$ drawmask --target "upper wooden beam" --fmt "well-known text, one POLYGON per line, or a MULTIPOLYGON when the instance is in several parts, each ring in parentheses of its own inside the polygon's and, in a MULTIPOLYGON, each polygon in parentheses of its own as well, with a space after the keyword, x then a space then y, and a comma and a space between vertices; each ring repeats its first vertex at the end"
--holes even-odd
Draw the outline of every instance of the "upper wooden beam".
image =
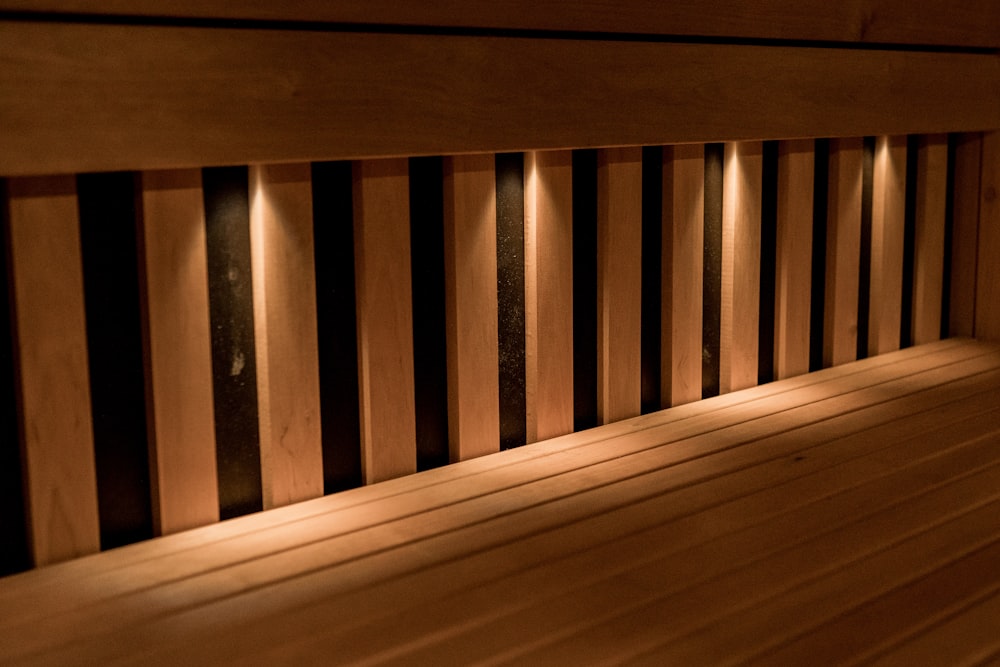
POLYGON ((533 38, 316 32, 312 31, 44 23, 0 21, 0 176, 69 172, 563 148, 642 145, 709 141, 975 131, 1000 127, 1000 56, 982 54, 533 38))
POLYGON ((852 2, 830 2, 823 0, 677 0, 667 3, 657 0, 600 0, 582 3, 537 3, 532 0, 415 0, 407 2, 392 0, 246 0, 237 4, 226 0, 176 0, 167 3, 151 0, 0 0, 0 10, 153 17, 342 23, 348 24, 477 29, 567 31, 818 41, 1000 47, 1000 6, 993 0, 969 0, 959 3, 949 0, 859 0, 852 2))

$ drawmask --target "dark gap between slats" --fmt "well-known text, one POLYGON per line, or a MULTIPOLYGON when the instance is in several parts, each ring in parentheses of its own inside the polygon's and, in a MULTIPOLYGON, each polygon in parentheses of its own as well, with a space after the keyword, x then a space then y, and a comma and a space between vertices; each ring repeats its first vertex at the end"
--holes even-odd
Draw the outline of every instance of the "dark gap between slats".
POLYGON ((597 154, 596 150, 573 150, 572 160, 573 234, 573 287, 574 431, 580 431, 597 425, 597 154))
POLYGON ((352 166, 349 161, 317 163, 312 164, 312 188, 319 375, 324 494, 361 486, 362 482, 360 437, 356 306, 352 193, 352 166))
POLYGON ((100 528, 101 548, 107 549, 151 538, 153 529, 145 396, 143 336, 140 294, 135 174, 123 172, 79 175, 77 180, 84 284, 88 357, 100 528))
POLYGON ((251 263, 250 246, 248 188, 248 171, 245 166, 203 169, 206 228, 215 422, 220 509, 220 518, 225 519, 261 510, 262 500, 251 263))
POLYGON ((900 347, 905 348, 913 345, 912 327, 914 289, 914 279, 917 191, 916 193, 918 158, 920 144, 918 135, 910 135, 907 139, 907 150, 905 184, 904 233, 902 294, 900 330, 900 347))
POLYGON ((641 414, 661 410, 661 365, 662 249, 663 205, 662 200, 663 180, 663 147, 643 147, 642 162, 642 220, 641 335, 641 414))
POLYGON ((722 242, 723 166, 725 145, 720 142, 705 145, 705 176, 703 278, 703 339, 702 398, 717 396, 720 391, 721 306, 722 242))
POLYGON ((759 293, 760 302, 758 328, 758 384, 765 384, 774 381, 775 310, 777 234, 778 141, 768 141, 763 143, 762 168, 761 230, 759 293))
POLYGON ((8 207, 5 182, 0 179, 0 223, 2 246, 0 250, 0 345, 0 577, 29 569, 31 565, 24 491, 17 405, 17 391, 14 355, 14 339, 12 309, 13 294, 9 268, 9 230, 8 207))
POLYGON ((944 253, 943 274, 941 324, 940 335, 943 340, 951 336, 950 325, 951 293, 953 263, 952 262, 954 221, 955 159, 958 135, 948 134, 947 154, 946 198, 945 217, 944 253))
POLYGON ((449 463, 445 279, 443 189, 443 161, 439 156, 409 159, 409 173, 414 361, 417 468, 422 471, 449 463))
POLYGON ((500 414, 500 449, 507 449, 526 444, 525 326, 524 237, 524 153, 505 153, 495 155, 496 200, 498 331, 499 388, 500 414))
POLYGON ((815 144, 814 176, 812 270, 810 318, 810 351, 809 371, 816 371, 823 368, 823 360, 826 265, 829 183, 829 139, 818 139, 815 144))
POLYGON ((873 180, 875 137, 865 137, 863 141, 862 196, 860 252, 859 273, 859 287, 856 352, 858 360, 868 358, 869 319, 871 276, 872 233, 873 180))

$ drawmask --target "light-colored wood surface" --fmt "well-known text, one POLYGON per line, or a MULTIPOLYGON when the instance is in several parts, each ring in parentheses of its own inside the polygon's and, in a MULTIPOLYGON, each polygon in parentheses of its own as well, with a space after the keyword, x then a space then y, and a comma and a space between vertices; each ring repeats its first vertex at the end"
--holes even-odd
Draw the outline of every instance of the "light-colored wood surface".
MULTIPOLYGON (((266 517, 290 513, 284 508, 0 581, 0 596, 6 603, 58 581, 49 611, 37 598, 24 607, 26 614, 1 621, 0 655, 43 663, 129 660, 155 663, 324 660, 342 663, 374 658, 438 664, 443 660, 621 659, 648 649, 745 660, 768 650, 795 649, 806 632, 842 633, 843 623, 887 593, 922 585, 925 574, 965 585, 932 600, 982 596, 967 583, 993 581, 997 524, 996 392, 1000 389, 1000 350, 981 343, 947 341, 731 394, 661 430, 661 436, 633 449, 646 430, 591 443, 592 464, 577 457, 585 448, 555 454, 543 443, 427 473, 431 478, 515 456, 521 460, 516 475, 505 465, 384 499, 362 510, 309 520, 293 519, 264 528, 266 517), (171 558, 145 558, 121 570, 122 553, 157 551, 200 534, 206 541, 171 558), (229 524, 263 528, 210 545, 210 536, 229 524), (474 492, 464 500, 445 498, 454 482, 474 492), (340 540, 320 544, 322 530, 341 528, 340 540), (75 567, 90 576, 64 578, 75 567), (404 513, 394 521, 384 510, 404 513)), ((939 611, 928 602, 910 617, 915 627, 939 611)), ((344 498, 332 495, 311 504, 337 506, 344 498)), ((339 494, 364 496, 377 486, 339 494)), ((888 638, 871 631, 872 643, 888 638)))
POLYGON ((143 172, 140 177, 142 210, 141 225, 143 261, 142 268, 146 325, 146 351, 152 494, 155 533, 168 534, 219 521, 219 505, 215 441, 204 202, 200 170, 143 172))
POLYGON ((825 367, 834 366, 857 359, 858 310, 863 164, 863 141, 860 137, 830 141, 827 222, 825 295, 824 302, 823 362, 825 367))
POLYGON ((774 379, 782 379, 805 373, 809 371, 812 272, 813 197, 815 154, 813 141, 792 141, 779 144, 778 178, 774 345, 774 379))
POLYGON ((900 346, 905 224, 907 138, 903 136, 881 136, 876 139, 873 174, 871 255, 868 354, 872 356, 896 349, 900 346))
POLYGON ((75 180, 71 176, 33 179, 11 179, 7 184, 10 257, 19 412, 29 538, 34 564, 43 566, 100 550, 100 542, 85 321, 82 264, 75 180))
POLYGON ((946 135, 931 135, 920 138, 917 161, 915 228, 913 268, 912 323, 913 344, 923 344, 940 338, 942 314, 948 165, 948 139, 946 135))
POLYGON ((0 175, 13 175, 394 156, 433 155, 536 149, 641 145, 729 140, 972 131, 995 127, 1000 106, 1000 58, 990 54, 593 40, 182 27, 25 22, 0 22, 0 128, 0 175))
POLYGON ((416 472, 415 397, 414 390, 408 165, 406 160, 361 160, 354 164, 353 183, 354 228, 361 436, 363 476, 366 484, 416 472))
POLYGON ((252 166, 249 174, 251 205, 251 250, 253 273, 254 324, 257 361, 257 387, 262 478, 263 506, 267 509, 321 496, 324 490, 321 434, 311 172, 309 163, 252 166))
POLYGON ((539 5, 529 0, 506 0, 495 2, 462 0, 393 2, 389 0, 292 0, 281 3, 253 0, 234 5, 223 0, 177 1, 166 4, 149 0, 103 0, 99 4, 86 0, 2 0, 0 9, 9 10, 150 16, 298 21, 424 26, 633 33, 833 41, 998 47, 1000 40, 992 27, 1000 23, 1000 12, 991 0, 976 0, 956 5, 945 0, 924 1, 917 5, 900 0, 867 0, 846 4, 809 0, 767 0, 763 2, 701 2, 682 0, 665 5, 655 0, 609 1, 539 5))
POLYGON ((1000 260, 1000 207, 1000 131, 984 133, 982 142, 980 192, 977 278, 976 297, 975 336, 990 340, 1000 340, 1000 260))
POLYGON ((574 406, 572 392, 567 389, 573 386, 573 345, 572 154, 567 151, 536 151, 525 154, 525 308, 526 422, 528 443, 573 432, 574 406))
POLYGON ((700 400, 702 392, 703 308, 704 198, 704 144, 691 144, 663 148, 663 192, 661 350, 661 402, 666 408, 700 400))
POLYGON ((720 372, 720 392, 725 393, 753 386, 757 383, 759 342, 761 217, 763 146, 761 142, 726 143, 725 151, 723 209, 720 372))
POLYGON ((444 166, 444 218, 445 304, 447 347, 449 452, 452 462, 500 451, 498 349, 496 179, 493 154, 445 158, 444 166))
POLYGON ((955 140, 952 216, 952 246, 950 274, 949 331, 950 335, 973 336, 975 328, 975 311, 978 247, 982 136, 978 133, 959 135, 955 140))
POLYGON ((605 424, 639 415, 641 407, 641 263, 638 259, 642 251, 642 157, 640 148, 604 149, 598 153, 597 225, 598 341, 597 376, 598 394, 597 406, 598 423, 605 424))

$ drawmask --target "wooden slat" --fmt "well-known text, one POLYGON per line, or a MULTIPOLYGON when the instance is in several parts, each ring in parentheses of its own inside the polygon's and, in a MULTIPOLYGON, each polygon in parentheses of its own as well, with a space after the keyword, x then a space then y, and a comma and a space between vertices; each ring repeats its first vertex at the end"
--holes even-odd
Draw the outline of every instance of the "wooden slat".
POLYGON ((945 134, 920 137, 917 163, 915 229, 913 276, 912 336, 914 344, 923 344, 940 338, 943 294, 946 207, 947 202, 948 140, 945 134))
POLYGON ((725 161, 723 211, 721 349, 720 364, 720 391, 726 393, 752 386, 757 383, 758 369, 758 330, 760 287, 761 210, 763 147, 760 142, 727 143, 725 161))
POLYGON ((604 424, 640 415, 641 401, 641 263, 637 260, 642 250, 642 163, 640 148, 604 149, 598 153, 598 357, 598 422, 604 424))
POLYGON ((151 472, 155 533, 169 534, 220 520, 215 443, 204 201, 199 170, 145 172, 140 175, 142 211, 141 221, 146 343, 151 472))
POLYGON ((444 163, 445 275, 448 374, 448 421, 450 458, 454 462, 499 451, 499 421, 497 281, 496 180, 493 154, 446 158, 444 163))
POLYGON ((987 664, 990 658, 995 660, 1000 649, 1000 638, 996 633, 995 620, 1000 617, 1000 592, 995 591, 992 595, 980 601, 943 622, 912 637, 873 660, 871 664, 886 667, 892 665, 903 666, 916 664, 931 655, 951 664, 987 664))
POLYGON ((863 140, 858 138, 831 141, 830 149, 826 252, 825 301, 823 343, 823 364, 828 368, 857 359, 857 338, 862 194, 863 140))
POLYGON ((904 252, 907 140, 905 136, 880 136, 876 142, 874 160, 872 214, 871 265, 868 354, 872 356, 899 348, 901 319, 904 252))
POLYGON ((480 152, 533 149, 666 144, 699 141, 972 131, 995 127, 1000 106, 1000 59, 993 55, 712 44, 366 33, 8 22, 0 24, 0 127, 0 175, 480 152), (503 100, 504 114, 496 114, 497 100, 503 100))
POLYGON ((813 195, 815 154, 813 142, 809 141, 782 142, 779 146, 778 181, 774 363, 776 380, 806 373, 809 369, 812 267, 813 195))
POLYGON ((404 160, 368 160, 355 163, 353 193, 361 436, 363 476, 366 484, 416 472, 415 410, 409 229, 408 163, 404 160))
POLYGON ((320 409, 311 173, 309 163, 284 165, 257 165, 250 168, 251 236, 257 367, 257 385, 263 500, 264 510, 320 496, 323 492, 323 474, 320 409))
POLYGON ((949 313, 949 334, 957 336, 973 336, 975 327, 975 309, 979 218, 982 138, 980 134, 963 134, 956 138, 954 157, 952 224, 952 242, 949 313))
POLYGON ((104 0, 97 4, 84 0, 2 0, 0 10, 262 20, 334 22, 415 26, 609 32, 807 40, 998 47, 1000 40, 991 28, 1000 23, 1000 14, 991 0, 975 0, 957 5, 946 0, 925 1, 917 5, 901 0, 868 0, 846 4, 816 0, 768 0, 764 2, 703 2, 680 0, 667 6, 655 0, 609 1, 539 5, 530 0, 418 2, 397 3, 390 0, 293 0, 280 3, 254 0, 236 5, 220 0, 184 1, 165 4, 149 0, 104 0))
POLYGON ((95 464, 94 458, 77 197, 73 176, 36 179, 13 179, 8 182, 8 217, 19 397, 21 435, 30 544, 35 565, 45 565, 97 551, 100 547, 95 464))
POLYGON ((573 323, 572 184, 572 154, 568 152, 529 152, 525 157, 525 315, 526 327, 525 342, 527 425, 528 442, 556 437, 573 431, 573 367, 573 323))
POLYGON ((702 300, 704 225, 704 146, 699 144, 664 147, 663 182, 662 284, 661 347, 661 402, 666 406, 674 406, 700 400, 702 392, 702 300))
POLYGON ((1000 131, 994 131, 983 135, 981 161, 978 254, 978 272, 976 298, 975 333, 977 337, 993 340, 1000 340, 1000 244, 1000 131))

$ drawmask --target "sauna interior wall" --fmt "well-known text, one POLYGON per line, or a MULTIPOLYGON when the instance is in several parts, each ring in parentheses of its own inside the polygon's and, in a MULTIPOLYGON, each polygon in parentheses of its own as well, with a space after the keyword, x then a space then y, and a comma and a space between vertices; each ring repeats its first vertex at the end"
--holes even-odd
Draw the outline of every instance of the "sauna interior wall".
POLYGON ((518 4, 254 3, 236 10, 221 3, 10 2, 0 2, 0 105, 6 275, 2 336, 5 573, 417 470, 946 335, 998 336, 996 272, 1000 94, 996 7, 991 3, 866 3, 859 9, 777 1, 723 17, 716 4, 599 3, 531 12, 518 4))

